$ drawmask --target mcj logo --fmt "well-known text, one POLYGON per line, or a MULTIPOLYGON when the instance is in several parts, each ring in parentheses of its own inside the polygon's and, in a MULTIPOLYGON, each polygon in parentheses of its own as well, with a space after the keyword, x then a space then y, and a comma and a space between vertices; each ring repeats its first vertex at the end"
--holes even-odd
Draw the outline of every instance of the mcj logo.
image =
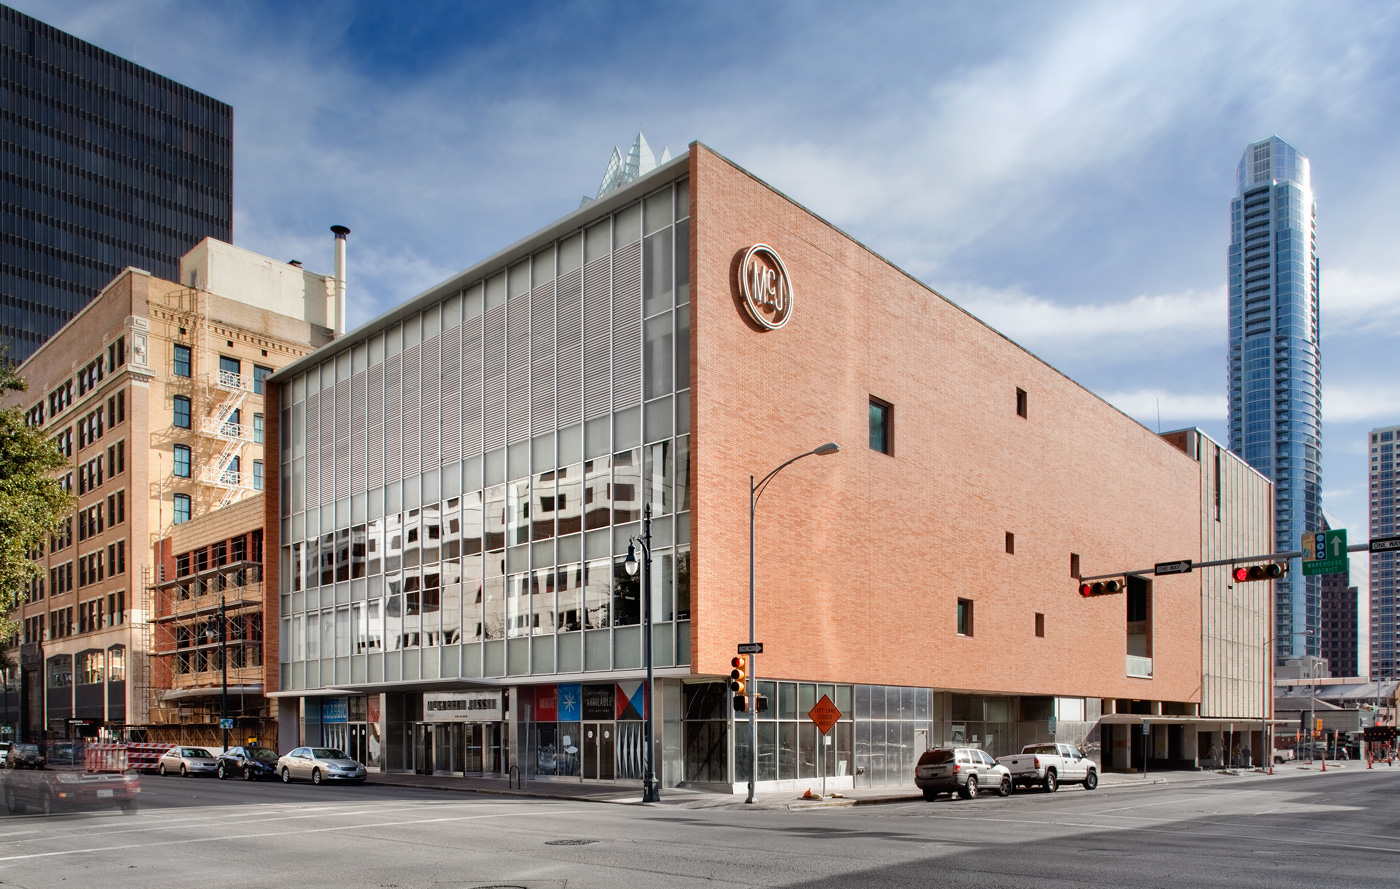
POLYGON ((740 287, 748 313, 761 326, 770 330, 782 328, 792 316, 793 297, 790 279, 782 260, 772 248, 764 244, 756 244, 747 251, 739 269, 740 287))

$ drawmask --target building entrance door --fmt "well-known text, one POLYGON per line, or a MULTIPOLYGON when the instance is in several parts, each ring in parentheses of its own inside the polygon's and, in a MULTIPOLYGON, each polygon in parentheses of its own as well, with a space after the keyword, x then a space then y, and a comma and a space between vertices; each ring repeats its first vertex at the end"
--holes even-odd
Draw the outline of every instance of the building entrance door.
POLYGON ((415 723, 414 728, 413 759, 413 771, 418 774, 432 774, 434 769, 433 757, 434 753, 434 745, 435 723, 415 723))
POLYGON ((583 756, 583 779, 611 781, 615 779, 615 742, 616 728, 615 723, 609 722, 590 723, 583 723, 583 743, 581 752, 583 756))
POLYGON ((468 775, 500 775, 503 770, 501 759, 501 725, 497 723, 465 723, 460 726, 459 732, 461 757, 461 766, 457 769, 468 775))

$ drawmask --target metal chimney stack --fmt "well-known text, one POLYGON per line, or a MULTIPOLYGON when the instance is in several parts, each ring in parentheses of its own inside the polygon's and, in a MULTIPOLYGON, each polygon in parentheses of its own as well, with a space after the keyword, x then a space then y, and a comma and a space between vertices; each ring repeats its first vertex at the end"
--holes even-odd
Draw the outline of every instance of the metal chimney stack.
POLYGON ((342 225, 332 225, 331 230, 335 236, 335 261, 334 274, 335 284, 333 330, 337 336, 345 334, 346 328, 346 240, 351 230, 342 225))

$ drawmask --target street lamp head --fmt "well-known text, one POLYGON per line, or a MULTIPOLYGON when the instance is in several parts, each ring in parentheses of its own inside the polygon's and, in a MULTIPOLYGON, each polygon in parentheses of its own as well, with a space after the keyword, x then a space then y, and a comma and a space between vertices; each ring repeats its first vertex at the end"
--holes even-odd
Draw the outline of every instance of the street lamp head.
POLYGON ((635 553, 635 545, 629 542, 628 552, 624 564, 625 570, 629 576, 634 576, 638 573, 639 565, 635 553))
POLYGON ((832 442, 828 442, 813 450, 811 453, 820 456, 825 456, 839 452, 840 448, 839 444, 832 442))

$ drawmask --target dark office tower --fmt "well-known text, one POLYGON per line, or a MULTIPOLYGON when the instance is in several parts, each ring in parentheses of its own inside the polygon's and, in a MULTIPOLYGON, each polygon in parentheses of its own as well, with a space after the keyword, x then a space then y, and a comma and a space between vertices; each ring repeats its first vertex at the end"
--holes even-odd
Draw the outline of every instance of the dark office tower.
POLYGON ((231 242, 232 114, 231 107, 0 4, 0 342, 10 342, 9 359, 23 361, 79 311, 126 266, 135 266, 166 280, 178 277, 178 258, 207 235, 231 242))
MULTIPOLYGON (((1359 610, 1358 587, 1349 584, 1349 572, 1321 576, 1320 653, 1327 662, 1330 675, 1352 677, 1377 674, 1364 674, 1359 671, 1359 610)), ((1324 530, 1334 529, 1333 520, 1324 516, 1324 530)))

